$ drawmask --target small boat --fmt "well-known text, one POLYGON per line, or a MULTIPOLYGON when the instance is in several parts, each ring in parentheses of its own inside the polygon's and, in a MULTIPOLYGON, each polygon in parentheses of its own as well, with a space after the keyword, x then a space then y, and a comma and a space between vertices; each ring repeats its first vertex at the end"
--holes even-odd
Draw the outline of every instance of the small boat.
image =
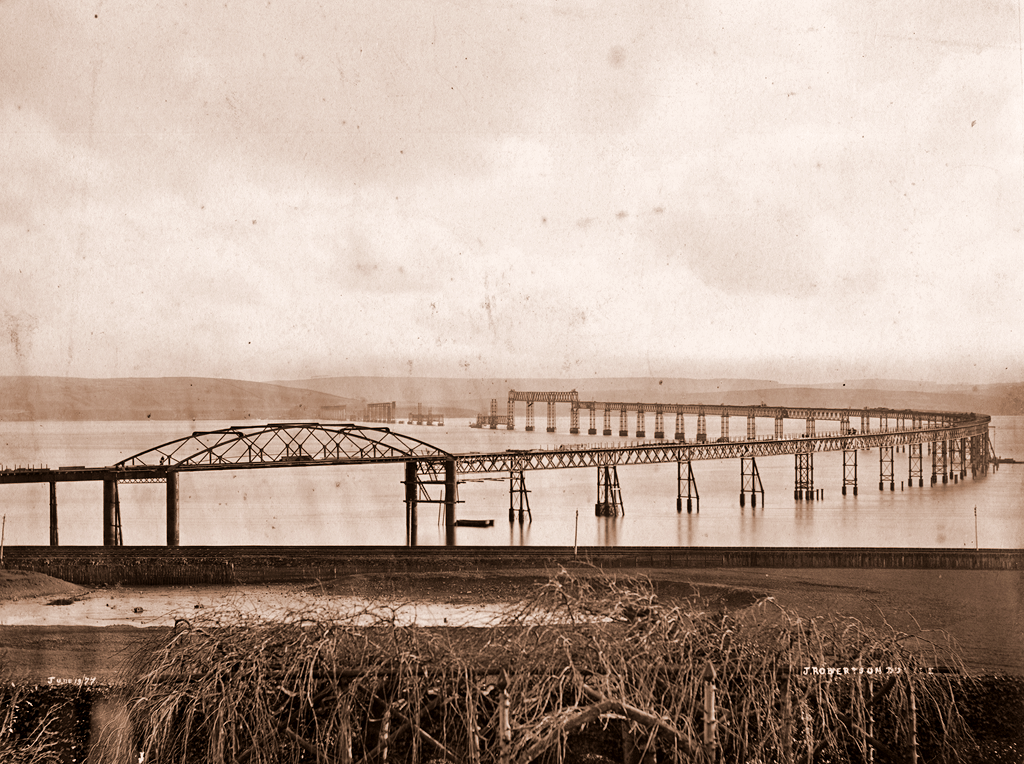
POLYGON ((458 519, 454 522, 456 527, 493 527, 494 523, 493 519, 480 520, 472 519, 458 519))

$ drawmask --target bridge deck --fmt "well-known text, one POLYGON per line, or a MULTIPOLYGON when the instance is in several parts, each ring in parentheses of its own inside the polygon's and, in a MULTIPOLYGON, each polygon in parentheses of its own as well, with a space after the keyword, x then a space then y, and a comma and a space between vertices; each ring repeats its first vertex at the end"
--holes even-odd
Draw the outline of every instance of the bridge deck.
POLYGON ((867 433, 824 433, 790 438, 722 439, 712 442, 695 442, 654 440, 628 443, 568 444, 553 448, 453 454, 426 443, 382 428, 368 428, 355 425, 285 424, 231 428, 189 436, 146 451, 109 467, 88 468, 82 467, 10 469, 0 470, 0 484, 86 481, 163 482, 170 472, 252 469, 404 462, 417 462, 423 471, 438 471, 440 464, 454 461, 458 473, 485 473, 729 459, 892 447, 982 437, 987 452, 990 417, 974 415, 951 415, 945 424, 885 430, 867 433))

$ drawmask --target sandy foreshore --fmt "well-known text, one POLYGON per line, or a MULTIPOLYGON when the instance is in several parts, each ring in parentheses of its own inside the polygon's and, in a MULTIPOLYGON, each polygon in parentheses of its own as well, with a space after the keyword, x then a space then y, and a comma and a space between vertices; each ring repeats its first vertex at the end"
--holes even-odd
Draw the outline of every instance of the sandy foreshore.
MULTIPOLYGON (((402 620, 422 625, 483 626, 496 622, 505 607, 531 596, 554 571, 528 570, 513 573, 471 572, 390 575, 371 571, 316 583, 237 586, 83 588, 42 576, 28 581, 22 573, 12 587, 7 570, 7 586, 0 585, 0 652, 7 675, 22 681, 40 682, 84 679, 110 683, 121 678, 124 659, 173 626, 176 619, 240 613, 276 618, 301 610, 350 612, 370 605, 394 608, 402 620)), ((712 608, 743 609, 766 597, 805 619, 830 614, 854 617, 868 625, 895 629, 924 644, 950 636, 958 643, 967 669, 976 674, 1024 674, 1024 571, 975 571, 768 569, 640 569, 615 573, 650 577, 662 603, 673 604, 698 598, 712 608)))

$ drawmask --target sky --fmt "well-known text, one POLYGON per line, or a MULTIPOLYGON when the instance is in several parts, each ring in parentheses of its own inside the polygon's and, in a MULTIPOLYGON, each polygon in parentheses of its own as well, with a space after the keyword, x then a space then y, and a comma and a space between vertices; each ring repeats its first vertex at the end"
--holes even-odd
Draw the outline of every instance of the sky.
POLYGON ((1005 2, 660 2, 569 0, 220 3, 8 0, 0 3, 0 373, 82 377, 205 376, 260 380, 356 375, 471 377, 743 377, 801 383, 876 378, 980 383, 1024 380, 1024 64, 1020 4, 1005 2))

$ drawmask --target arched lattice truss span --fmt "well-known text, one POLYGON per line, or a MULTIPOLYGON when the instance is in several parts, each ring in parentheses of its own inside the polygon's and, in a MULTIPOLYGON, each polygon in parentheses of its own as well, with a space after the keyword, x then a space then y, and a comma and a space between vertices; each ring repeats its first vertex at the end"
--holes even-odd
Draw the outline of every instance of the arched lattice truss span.
POLYGON ((450 454, 432 445, 409 436, 393 432, 387 428, 373 428, 352 424, 324 425, 316 423, 289 423, 251 426, 236 426, 214 431, 198 432, 160 445, 116 463, 116 468, 169 468, 179 470, 193 470, 253 466, 295 466, 303 464, 343 464, 369 462, 402 461, 427 458, 451 458, 450 454))

